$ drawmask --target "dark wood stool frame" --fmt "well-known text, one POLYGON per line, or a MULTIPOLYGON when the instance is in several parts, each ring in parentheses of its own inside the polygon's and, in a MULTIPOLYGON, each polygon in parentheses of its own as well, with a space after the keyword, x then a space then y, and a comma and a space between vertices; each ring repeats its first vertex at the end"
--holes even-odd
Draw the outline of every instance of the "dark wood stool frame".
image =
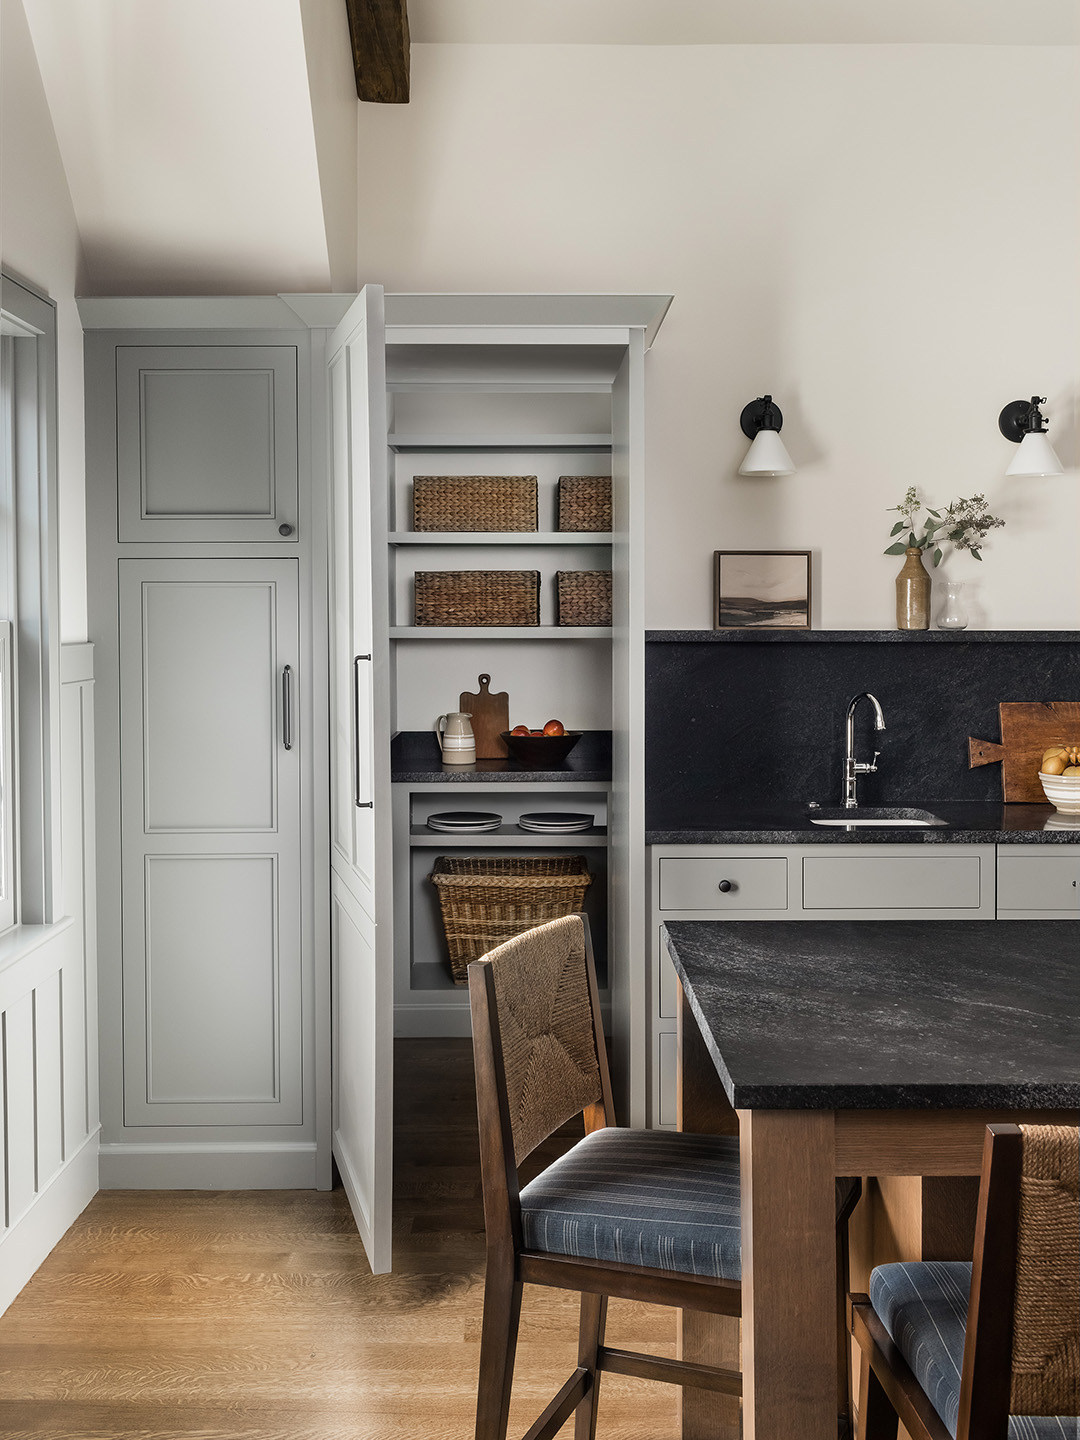
MULTIPOLYGON (((984 1145, 976 1235, 955 1440, 1007 1440, 1013 1372, 1014 1311, 1016 1292, 1023 1143, 1021 1128, 1013 1123, 988 1125, 984 1145)), ((861 1349, 858 1440, 896 1440, 900 1420, 914 1440, 954 1440, 865 1294, 851 1294, 849 1304, 850 1328, 861 1349)))
MULTIPOLYGON (((581 1292, 578 1365, 522 1439, 551 1440, 575 1411, 575 1440, 595 1440, 599 1375, 608 1372, 735 1396, 743 1392, 740 1372, 611 1348, 604 1343, 608 1296, 612 1296, 726 1316, 741 1317, 741 1282, 731 1280, 527 1250, 523 1243, 518 1174, 509 1108, 492 964, 484 958, 468 966, 487 1244, 487 1257, 475 1440, 505 1440, 507 1427, 523 1285, 529 1283, 581 1292)), ((586 1135, 616 1123, 602 1026, 588 920, 581 916, 584 931, 586 975, 602 1097, 582 1110, 586 1135)))

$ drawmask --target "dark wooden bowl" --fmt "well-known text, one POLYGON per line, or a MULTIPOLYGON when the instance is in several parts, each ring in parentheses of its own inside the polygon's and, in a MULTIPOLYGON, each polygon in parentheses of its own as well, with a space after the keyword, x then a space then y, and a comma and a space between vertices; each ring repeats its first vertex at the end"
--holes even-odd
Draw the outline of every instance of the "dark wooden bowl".
POLYGON ((561 764, 579 741, 583 732, 568 732, 560 736, 513 735, 509 732, 501 732, 501 737, 506 744, 510 755, 524 767, 531 769, 552 769, 561 764))

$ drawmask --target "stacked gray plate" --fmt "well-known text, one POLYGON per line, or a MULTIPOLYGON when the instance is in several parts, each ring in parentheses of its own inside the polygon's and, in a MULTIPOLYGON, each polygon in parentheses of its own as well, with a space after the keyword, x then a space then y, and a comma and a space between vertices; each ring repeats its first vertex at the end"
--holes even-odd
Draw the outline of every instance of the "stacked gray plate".
POLYGON ((578 833, 592 828, 595 823, 595 815, 576 812, 532 812, 521 815, 518 821, 518 827, 532 833, 559 834, 578 833))
POLYGON ((503 822, 503 817, 493 812, 469 811, 453 811, 434 814, 429 817, 426 823, 429 829, 445 833, 459 833, 468 834, 489 832, 499 829, 503 822))

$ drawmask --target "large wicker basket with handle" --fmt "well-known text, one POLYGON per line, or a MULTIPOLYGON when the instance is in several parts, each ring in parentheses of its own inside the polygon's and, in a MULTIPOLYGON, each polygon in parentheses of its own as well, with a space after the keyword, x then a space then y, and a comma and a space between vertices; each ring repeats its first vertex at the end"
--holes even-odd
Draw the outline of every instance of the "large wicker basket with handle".
POLYGON ((430 878, 438 889, 454 984, 467 984, 467 965, 504 941, 546 921, 582 911, 585 893, 591 881, 584 855, 547 855, 543 856, 483 857, 437 857, 430 878))

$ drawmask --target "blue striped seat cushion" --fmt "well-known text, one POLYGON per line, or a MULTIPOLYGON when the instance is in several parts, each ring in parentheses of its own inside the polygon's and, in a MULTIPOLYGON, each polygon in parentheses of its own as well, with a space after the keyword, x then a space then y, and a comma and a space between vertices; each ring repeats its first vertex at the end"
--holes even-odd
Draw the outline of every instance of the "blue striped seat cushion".
MULTIPOLYGON (((874 1309, 945 1425, 954 1437, 957 1425, 961 1372, 972 1267, 968 1262, 920 1262, 883 1265, 872 1273, 869 1294, 874 1309)), ((1009 1440, 1080 1440, 1077 1418, 1011 1417, 1009 1425, 1009 1440)))
POLYGON ((609 1127, 587 1136, 520 1192, 524 1242, 529 1250, 625 1263, 732 1280, 741 1279, 739 1144, 736 1138, 693 1135, 667 1131, 643 1131, 609 1127))

